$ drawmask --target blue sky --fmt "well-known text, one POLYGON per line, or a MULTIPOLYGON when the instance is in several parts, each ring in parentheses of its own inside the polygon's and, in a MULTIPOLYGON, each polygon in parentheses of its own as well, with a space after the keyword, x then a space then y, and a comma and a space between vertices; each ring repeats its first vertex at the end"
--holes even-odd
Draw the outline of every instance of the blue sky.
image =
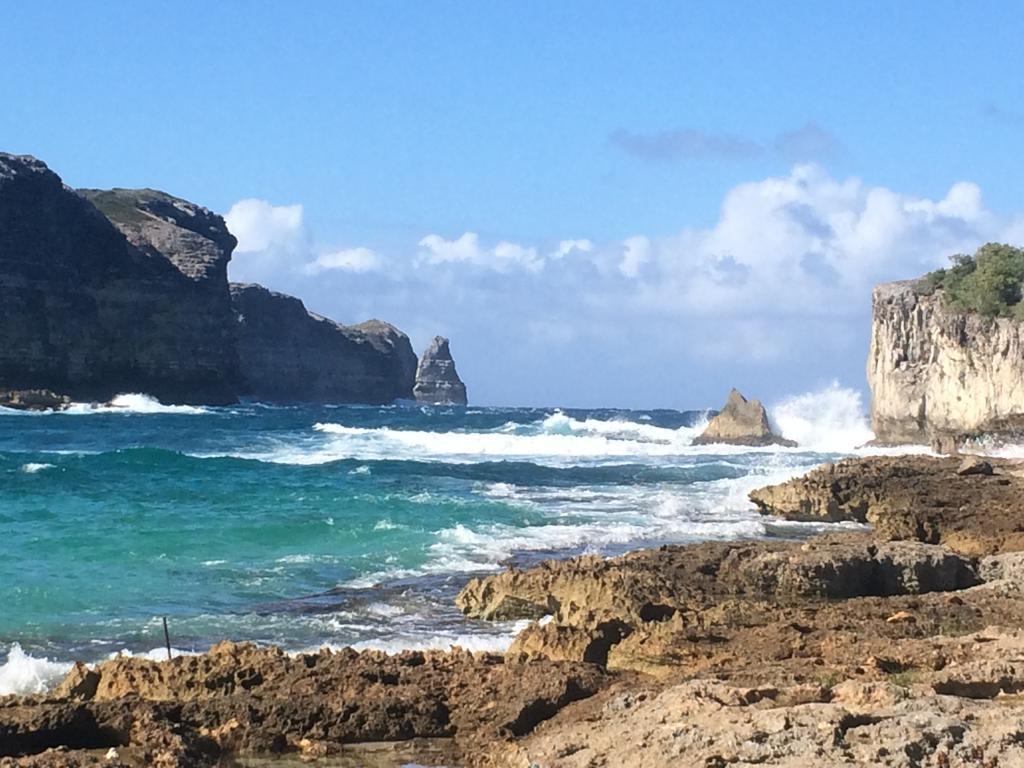
POLYGON ((446 333, 475 402, 497 404, 683 407, 715 406, 732 384, 770 401, 835 380, 863 388, 871 283, 910 276, 986 239, 1024 239, 1024 99, 1023 6, 1017 3, 339 3, 335 2, 134 4, 129 11, 94 4, 41 2, 7 7, 0 35, 0 149, 40 156, 72 186, 152 186, 226 213, 242 242, 230 274, 300 295, 311 308, 347 323, 378 315, 399 325, 422 347, 435 332, 446 333))

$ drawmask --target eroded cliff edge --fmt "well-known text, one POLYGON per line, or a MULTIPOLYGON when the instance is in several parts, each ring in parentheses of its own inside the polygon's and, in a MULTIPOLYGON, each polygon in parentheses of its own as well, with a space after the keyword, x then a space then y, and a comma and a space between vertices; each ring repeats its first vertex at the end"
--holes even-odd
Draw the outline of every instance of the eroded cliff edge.
MULTIPOLYGON (((237 242, 221 216, 196 204, 153 189, 72 190, 42 162, 34 158, 0 153, 0 399, 5 407, 45 408, 65 406, 69 399, 103 401, 125 392, 145 392, 167 403, 226 404, 245 396, 272 402, 386 403, 412 398, 418 361, 406 334, 379 319, 348 327, 307 311, 301 300, 254 285, 228 285, 227 268, 237 242)), ((448 353, 446 364, 465 394, 448 353)))
POLYGON ((879 443, 926 443, 972 436, 1018 431, 1024 424, 1024 323, 1012 318, 984 316, 974 312, 959 312, 945 305, 941 291, 927 296, 917 290, 918 281, 904 281, 879 285, 873 291, 873 319, 867 374, 872 394, 872 428, 879 443))

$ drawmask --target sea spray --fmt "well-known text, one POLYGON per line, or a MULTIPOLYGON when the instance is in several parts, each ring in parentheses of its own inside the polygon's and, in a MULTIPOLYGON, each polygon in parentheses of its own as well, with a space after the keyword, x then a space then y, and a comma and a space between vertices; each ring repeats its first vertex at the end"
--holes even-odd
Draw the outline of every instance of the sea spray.
POLYGON ((0 695, 42 693, 49 689, 63 678, 71 667, 70 663, 52 661, 47 658, 38 658, 25 653, 20 644, 14 643, 9 648, 6 660, 0 666, 0 695))
POLYGON ((819 390, 785 398, 771 409, 770 416, 773 428, 784 437, 796 441, 800 449, 834 453, 849 453, 873 439, 860 391, 842 386, 835 380, 829 386, 819 390))

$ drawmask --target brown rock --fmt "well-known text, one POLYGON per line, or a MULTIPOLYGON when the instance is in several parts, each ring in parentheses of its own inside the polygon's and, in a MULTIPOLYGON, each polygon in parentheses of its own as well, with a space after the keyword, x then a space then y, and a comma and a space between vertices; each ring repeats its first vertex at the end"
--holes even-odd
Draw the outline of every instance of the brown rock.
POLYGON ((757 400, 748 401, 734 388, 730 393, 724 408, 710 421, 702 434, 693 440, 693 444, 697 445, 718 443, 753 446, 779 445, 792 447, 796 445, 795 441, 788 440, 772 433, 764 406, 757 400))
POLYGON ((994 471, 991 463, 976 456, 969 456, 964 458, 957 470, 957 474, 961 476, 974 475, 992 475, 994 471))
POLYGON ((963 474, 958 471, 962 465, 959 459, 921 456, 855 458, 820 467, 797 479, 752 491, 750 497, 761 512, 792 520, 868 522, 883 538, 916 540, 944 545, 969 556, 1024 549, 1024 513, 1020 504, 1024 494, 1024 467, 1017 461, 986 459, 995 474, 986 474, 984 468, 963 474))

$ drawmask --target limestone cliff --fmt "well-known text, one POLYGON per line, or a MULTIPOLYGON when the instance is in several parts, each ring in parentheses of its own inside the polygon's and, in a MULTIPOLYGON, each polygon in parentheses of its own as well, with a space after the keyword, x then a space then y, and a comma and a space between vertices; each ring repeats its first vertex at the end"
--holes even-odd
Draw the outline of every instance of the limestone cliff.
POLYGON ((250 284, 230 284, 242 380, 241 394, 266 401, 356 403, 383 404, 412 397, 416 360, 408 336, 389 324, 375 320, 352 326, 344 326, 308 311, 299 299, 250 284))
POLYGON ((873 292, 873 323, 867 373, 872 395, 872 425, 877 441, 884 443, 937 443, 966 436, 1016 431, 1024 427, 1024 323, 1007 318, 988 318, 975 313, 955 312, 944 305, 941 292, 921 296, 915 289, 915 280, 878 285, 873 292))
POLYGON ((227 300, 226 264, 234 243, 221 219, 207 211, 201 213, 209 231, 193 233, 195 247, 205 249, 211 270, 190 274, 166 256, 167 238, 159 234, 168 228, 163 213, 153 211, 144 201, 127 194, 115 219, 129 219, 138 236, 132 242, 84 196, 64 186, 59 177, 34 157, 0 154, 0 387, 11 389, 48 389, 80 399, 103 400, 123 391, 147 392, 166 402, 228 403, 235 400, 235 356, 231 328, 225 321, 227 300))
POLYGON ((467 405, 466 388, 457 371, 449 347, 449 339, 437 335, 421 358, 416 372, 414 392, 415 398, 418 402, 432 404, 444 404, 467 405))

